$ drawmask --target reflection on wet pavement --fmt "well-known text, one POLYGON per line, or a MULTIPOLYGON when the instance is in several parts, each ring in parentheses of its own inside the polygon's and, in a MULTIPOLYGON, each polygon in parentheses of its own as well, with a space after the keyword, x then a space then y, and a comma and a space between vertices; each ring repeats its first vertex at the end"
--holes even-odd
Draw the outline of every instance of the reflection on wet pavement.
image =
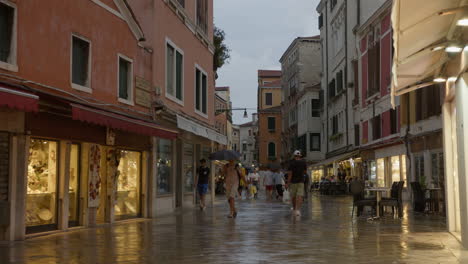
POLYGON ((263 201, 240 201, 238 219, 227 219, 227 204, 222 203, 203 212, 196 210, 189 210, 153 220, 134 221, 89 229, 84 229, 29 239, 25 241, 6 244, 0 244, 0 263, 178 263, 373 263, 468 263, 465 257, 466 252, 461 250, 459 244, 453 236, 446 232, 444 218, 436 216, 406 214, 402 220, 387 216, 379 221, 367 221, 365 216, 351 219, 352 198, 348 197, 314 196, 303 208, 303 213, 301 218, 291 217, 288 205, 277 202, 270 203, 263 201))

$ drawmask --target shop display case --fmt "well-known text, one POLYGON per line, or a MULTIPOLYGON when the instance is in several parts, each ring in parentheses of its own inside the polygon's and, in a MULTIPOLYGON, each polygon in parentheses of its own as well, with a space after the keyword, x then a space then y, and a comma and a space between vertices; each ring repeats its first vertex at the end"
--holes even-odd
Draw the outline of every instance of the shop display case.
MULTIPOLYGON (((55 229, 57 221, 57 146, 57 142, 38 139, 31 139, 29 152, 27 186, 26 209, 26 223, 27 227, 33 227, 42 226, 46 229, 55 229)), ((34 232, 33 229, 29 228, 29 231, 34 232)))

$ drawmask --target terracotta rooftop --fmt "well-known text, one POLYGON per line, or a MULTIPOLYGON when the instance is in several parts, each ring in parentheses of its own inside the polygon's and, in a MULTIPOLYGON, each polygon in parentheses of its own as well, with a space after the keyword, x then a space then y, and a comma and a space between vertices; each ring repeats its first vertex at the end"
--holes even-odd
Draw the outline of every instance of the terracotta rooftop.
POLYGON ((258 70, 258 77, 281 77, 282 72, 280 71, 282 70, 258 70))
POLYGON ((261 87, 281 87, 281 80, 275 80, 275 81, 268 83, 265 84, 261 87))
POLYGON ((228 86, 225 86, 221 87, 217 87, 216 86, 215 91, 229 91, 230 89, 230 87, 228 86))

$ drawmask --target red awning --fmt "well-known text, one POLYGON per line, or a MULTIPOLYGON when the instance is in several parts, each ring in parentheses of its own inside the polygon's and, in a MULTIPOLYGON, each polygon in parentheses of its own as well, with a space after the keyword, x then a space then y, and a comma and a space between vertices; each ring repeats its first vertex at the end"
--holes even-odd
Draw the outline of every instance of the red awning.
POLYGON ((39 97, 35 95, 3 87, 0 86, 0 106, 6 106, 13 109, 30 112, 38 112, 38 105, 39 97))
POLYGON ((112 128, 150 136, 154 136, 169 139, 175 139, 177 136, 177 132, 167 129, 161 127, 153 123, 148 122, 105 111, 94 109, 79 105, 71 104, 72 108, 72 119, 90 123, 104 126, 112 128))

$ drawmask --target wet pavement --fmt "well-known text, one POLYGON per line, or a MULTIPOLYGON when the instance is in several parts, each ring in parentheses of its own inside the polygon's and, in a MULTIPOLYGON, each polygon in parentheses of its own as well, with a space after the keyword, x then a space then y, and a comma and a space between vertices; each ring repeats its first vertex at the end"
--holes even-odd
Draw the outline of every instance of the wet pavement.
POLYGON ((28 239, 26 241, 0 244, 0 263, 191 263, 384 263, 468 263, 467 252, 462 250, 458 242, 451 234, 447 234, 443 217, 431 215, 414 215, 406 211, 403 219, 396 219, 388 215, 379 221, 368 221, 366 216, 351 218, 352 197, 344 196, 322 196, 314 195, 310 201, 303 206, 301 218, 293 217, 288 205, 277 202, 267 202, 260 200, 239 201, 239 214, 236 220, 226 218, 228 211, 227 204, 221 203, 203 212, 196 210, 188 210, 157 219, 126 222, 89 229, 84 229, 28 239))

